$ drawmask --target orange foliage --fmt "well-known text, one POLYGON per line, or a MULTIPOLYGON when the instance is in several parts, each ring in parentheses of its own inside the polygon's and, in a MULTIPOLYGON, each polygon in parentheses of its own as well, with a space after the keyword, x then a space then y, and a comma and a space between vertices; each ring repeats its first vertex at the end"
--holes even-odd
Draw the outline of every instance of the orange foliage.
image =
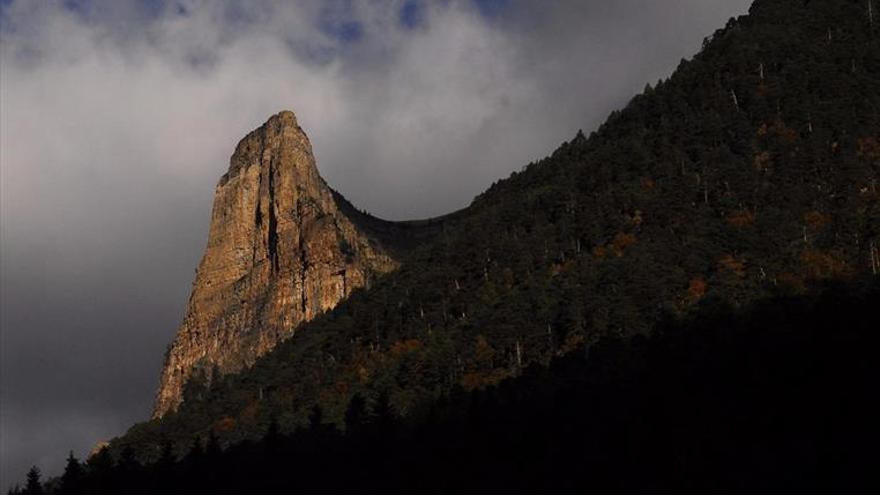
POLYGON ((809 227, 813 229, 817 229, 821 228, 830 223, 830 217, 818 211, 814 210, 804 214, 804 223, 809 227))
POLYGON ((218 433, 228 432, 234 429, 236 425, 236 421, 234 418, 226 416, 216 421, 213 426, 213 432, 218 433))
POLYGON ((343 380, 339 380, 330 386, 319 388, 317 402, 323 404, 328 404, 338 402, 342 398, 347 398, 349 395, 349 384, 343 380))
POLYGON ((557 354, 561 356, 573 351, 580 347, 584 342, 584 336, 580 333, 576 332, 572 332, 567 335, 565 340, 558 351, 557 354))
POLYGON ((743 209, 732 212, 728 214, 726 219, 729 224, 736 227, 743 227, 748 226, 753 224, 755 220, 755 214, 747 209, 743 209))
POLYGON ((776 138, 781 144, 788 145, 793 144, 798 139, 799 135, 795 130, 788 128, 784 122, 780 120, 777 120, 769 125, 765 123, 761 125, 756 134, 761 137, 776 138))
POLYGON ((788 128, 785 124, 780 121, 774 127, 774 129, 776 136, 781 143, 787 145, 793 144, 798 139, 799 135, 795 130, 788 128))
POLYGON ((758 136, 763 137, 767 135, 769 131, 769 126, 765 123, 763 123, 758 129, 756 133, 757 133, 758 136))
POLYGON ((745 276, 745 263, 737 259, 733 256, 728 254, 723 256, 718 263, 720 269, 729 271, 740 277, 745 276))
MULTIPOLYGON (((637 239, 634 234, 619 232, 609 244, 602 246, 603 245, 592 247, 592 255, 598 259, 602 259, 612 253, 618 257, 622 257, 625 250, 636 243, 637 239)), ((635 215, 631 220, 638 225, 642 222, 641 211, 636 211, 635 215)))
POLYGON ((468 391, 481 388, 486 385, 486 380, 485 376, 481 373, 477 372, 473 372, 464 374, 461 379, 461 384, 464 389, 468 391))
POLYGON ((239 416, 240 420, 246 423, 254 423, 256 419, 259 409, 259 405, 257 401, 251 401, 242 411, 239 416))
POLYGON ((348 393, 349 389, 349 385, 347 382, 343 381, 340 380, 335 383, 333 387, 338 394, 341 395, 345 395, 348 393))
POLYGON ((483 335, 478 335, 475 347, 475 358, 479 366, 490 368, 493 366, 493 362, 495 351, 485 338, 483 335))
POLYGON ((689 297, 692 301, 696 301, 702 298, 706 293, 708 289, 708 284, 702 276, 698 276, 691 279, 689 283, 688 294, 689 297))
POLYGON ((393 344, 389 352, 395 357, 399 357, 402 355, 410 353, 418 350, 422 347, 422 343, 417 339, 406 339, 408 340, 398 341, 393 344))
POLYGON ((616 256, 621 257, 625 249, 635 244, 636 242, 636 236, 632 234, 624 233, 618 233, 613 240, 611 244, 611 249, 615 252, 616 256))
POLYGON ((857 155, 871 160, 880 160, 880 136, 876 137, 867 137, 858 139, 857 143, 858 147, 857 155))
POLYGON ((635 225, 641 225, 643 222, 643 218, 641 210, 636 210, 631 219, 631 222, 635 225))
POLYGON ((510 376, 509 372, 503 369, 496 369, 486 372, 475 372, 465 373, 459 381, 464 389, 470 391, 476 389, 481 389, 489 386, 496 385, 506 378, 510 376))
POLYGON ((369 379, 369 374, 370 376, 369 370, 364 366, 362 365, 357 368, 357 373, 361 383, 366 383, 369 379))
POLYGON ((765 151, 755 156, 754 161, 755 168, 759 171, 765 171, 769 170, 772 163, 772 156, 769 151, 765 151))
POLYGON ((561 273, 569 271, 576 266, 573 260, 568 260, 561 263, 553 263, 549 269, 549 273, 551 277, 555 277, 561 273))
POLYGON ((851 271, 844 260, 837 258, 833 253, 816 250, 805 250, 801 256, 801 261, 808 276, 815 278, 834 278, 849 275, 851 271))
POLYGON ((515 277, 513 272, 511 268, 507 267, 503 269, 501 279, 504 287, 508 289, 512 288, 515 282, 515 277))
POLYGON ((777 279, 778 284, 793 291, 798 292, 802 292, 806 289, 805 284, 802 278, 794 274, 785 272, 779 275, 777 279))

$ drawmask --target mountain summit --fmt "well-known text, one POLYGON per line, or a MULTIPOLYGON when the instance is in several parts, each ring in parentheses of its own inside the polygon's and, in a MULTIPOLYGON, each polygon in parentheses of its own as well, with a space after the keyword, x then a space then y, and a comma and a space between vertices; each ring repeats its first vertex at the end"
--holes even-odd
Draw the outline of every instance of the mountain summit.
POLYGON ((393 257, 342 212, 336 196, 319 175, 309 139, 299 126, 293 112, 283 110, 239 142, 231 158, 228 172, 221 177, 216 189, 207 248, 198 269, 185 317, 167 354, 153 413, 154 418, 161 417, 181 404, 184 385, 197 372, 209 379, 216 373, 226 374, 246 367, 292 334, 298 325, 333 307, 354 290, 367 285, 374 276, 391 270, 397 265, 393 257))
MULTIPOLYGON (((463 210, 429 221, 387 222, 360 212, 320 178, 308 139, 291 112, 282 112, 240 141, 216 192, 210 235, 183 323, 167 356, 153 419, 133 426, 82 465, 70 454, 64 475, 48 487, 51 494, 328 493, 644 493, 671 489, 705 493, 804 492, 859 492, 872 478, 875 447, 865 434, 873 425, 873 342, 880 320, 880 47, 872 2, 860 0, 756 0, 748 15, 733 19, 706 40, 700 53, 641 94, 588 136, 580 132, 548 156, 495 183, 463 210)), ((35 468, 24 493, 42 493, 35 468)))
POLYGON ((166 442, 183 455, 196 438, 206 442, 213 433, 223 445, 262 438, 270 428, 289 433, 310 424, 350 426, 370 408, 414 420, 430 414, 434 403, 467 391, 490 389, 568 354, 593 355, 610 339, 640 339, 671 321, 686 320, 706 308, 729 306, 741 312, 764 300, 791 295, 811 297, 829 284, 880 276, 880 37, 864 3, 833 0, 758 0, 747 15, 733 19, 707 39, 698 55, 682 62, 669 78, 650 86, 588 136, 580 133, 548 156, 493 184, 465 209, 445 218, 418 222, 384 222, 359 212, 320 179, 308 141, 291 113, 280 113, 240 143, 218 188, 208 248, 198 272, 187 315, 168 356, 153 421, 138 424, 110 444, 115 453, 130 448, 145 461, 154 463, 166 442))

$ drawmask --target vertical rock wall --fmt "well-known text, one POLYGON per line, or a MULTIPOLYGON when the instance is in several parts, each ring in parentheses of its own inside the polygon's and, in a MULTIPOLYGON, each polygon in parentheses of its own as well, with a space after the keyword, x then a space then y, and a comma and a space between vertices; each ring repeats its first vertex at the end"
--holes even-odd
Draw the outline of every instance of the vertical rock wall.
POLYGON ((372 277, 395 269, 396 261, 342 212, 331 191, 318 173, 309 141, 292 112, 284 111, 270 118, 267 123, 244 138, 238 145, 231 159, 229 170, 221 179, 216 189, 208 244, 196 276, 185 317, 167 355, 153 414, 155 419, 175 409, 181 403, 184 386, 196 371, 231 373, 248 366, 294 332, 298 325, 332 308, 355 289, 366 285, 372 277))

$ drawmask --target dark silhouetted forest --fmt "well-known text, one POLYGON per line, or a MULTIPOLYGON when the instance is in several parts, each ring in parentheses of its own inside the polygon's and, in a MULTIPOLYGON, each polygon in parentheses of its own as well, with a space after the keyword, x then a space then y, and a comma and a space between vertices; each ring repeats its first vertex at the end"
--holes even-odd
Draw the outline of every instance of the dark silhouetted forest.
POLYGON ((341 426, 348 403, 355 393, 374 401, 381 391, 389 395, 392 406, 405 417, 458 388, 476 390, 515 376, 532 363, 543 364, 574 349, 591 346, 600 339, 648 334, 663 314, 687 317, 704 298, 718 298, 738 308, 777 294, 807 294, 815 284, 880 272, 880 38, 870 23, 863 0, 757 0, 749 15, 733 20, 706 40, 703 50, 664 81, 648 88, 589 137, 579 134, 548 157, 499 182, 409 248, 402 267, 298 330, 296 334, 243 373, 220 377, 207 370, 191 382, 178 413, 137 425, 110 445, 115 456, 129 445, 144 462, 157 459, 163 442, 171 442, 176 453, 187 449, 193 436, 215 434, 225 443, 260 439, 273 419, 285 433, 307 424, 310 411, 317 403, 329 421, 341 426))
POLYGON ((699 55, 683 61, 671 77, 650 86, 588 137, 580 132, 551 155, 494 184, 465 209, 407 240, 402 267, 313 321, 242 373, 220 377, 208 368, 189 384, 179 411, 136 425, 89 461, 75 482, 91 487, 124 483, 129 493, 170 493, 193 488, 212 493, 319 489, 330 492, 562 492, 601 487, 628 489, 687 487, 714 493, 773 485, 787 492, 819 486, 838 491, 857 478, 846 475, 869 462, 861 448, 869 342, 877 328, 876 288, 858 294, 830 283, 876 277, 880 268, 880 26, 868 16, 867 0, 756 0, 749 15, 734 19, 707 39, 699 55))
POLYGON ((345 413, 344 433, 326 421, 319 407, 310 411, 309 424, 285 434, 271 421, 263 440, 222 447, 216 436, 192 438, 190 450, 179 459, 167 443, 157 461, 142 466, 129 448, 115 462, 106 448, 82 465, 71 455, 65 473, 47 488, 46 494, 84 494, 439 493, 583 493, 593 490, 657 493, 668 489, 714 493, 750 493, 773 490, 779 493, 853 493, 875 469, 876 456, 867 434, 876 417, 867 405, 874 392, 876 334, 880 326, 880 283, 826 287, 819 296, 782 296, 739 310, 719 300, 704 300, 687 320, 662 320, 651 336, 628 339, 609 337, 553 360, 549 366, 531 365, 519 376, 478 391, 457 390, 415 415, 402 419, 384 392, 372 400, 353 395, 345 413))

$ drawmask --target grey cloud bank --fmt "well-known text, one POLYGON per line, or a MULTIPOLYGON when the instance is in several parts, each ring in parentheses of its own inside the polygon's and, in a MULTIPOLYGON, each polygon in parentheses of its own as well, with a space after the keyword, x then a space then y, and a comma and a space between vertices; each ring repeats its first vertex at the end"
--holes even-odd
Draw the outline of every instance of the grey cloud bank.
POLYGON ((491 11, 466 1, 421 2, 417 18, 401 17, 404 1, 344 2, 329 10, 322 1, 233 3, 192 0, 146 10, 142 4, 94 0, 85 11, 46 2, 3 2, 0 32, 0 290, 0 490, 21 479, 31 463, 55 475, 69 449, 82 456, 99 440, 121 433, 128 425, 148 417, 164 351, 179 322, 206 236, 214 187, 240 137, 280 109, 292 109, 311 138, 322 175, 359 207, 391 219, 433 216, 462 207, 490 184, 549 152, 580 129, 591 130, 649 82, 668 75, 682 57, 692 56, 705 36, 748 8, 747 0, 507 1, 491 11))

